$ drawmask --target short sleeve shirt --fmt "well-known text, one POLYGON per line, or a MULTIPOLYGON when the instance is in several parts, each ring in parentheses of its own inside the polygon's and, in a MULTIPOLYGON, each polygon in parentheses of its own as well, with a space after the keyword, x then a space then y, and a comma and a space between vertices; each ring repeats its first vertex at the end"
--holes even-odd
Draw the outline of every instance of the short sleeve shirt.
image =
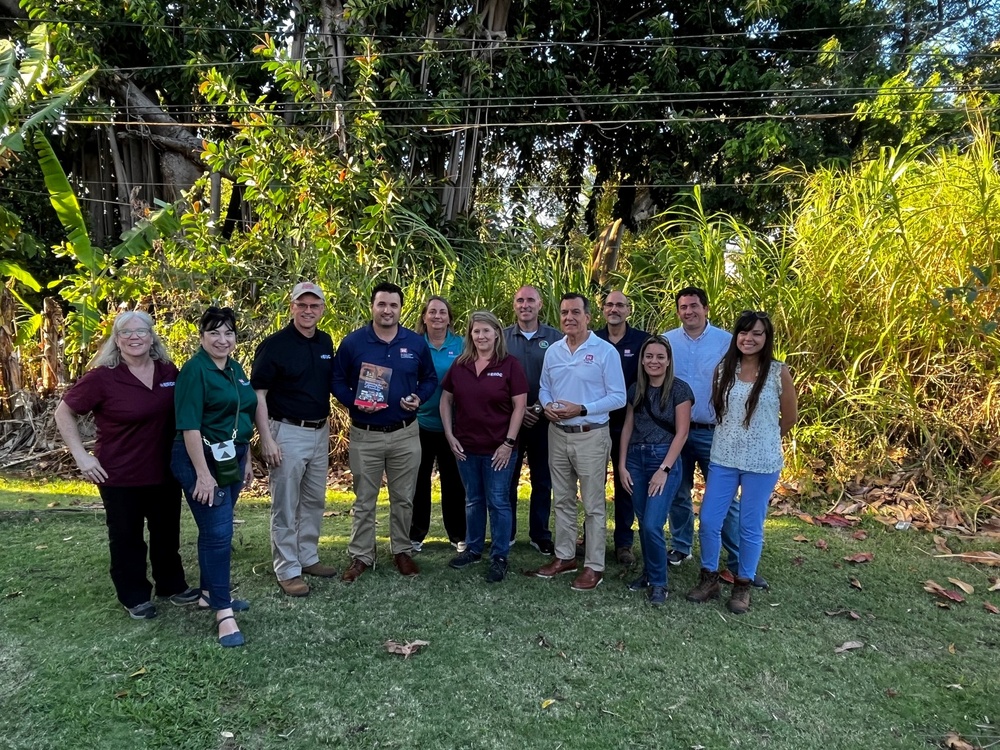
POLYGON ((170 479, 169 465, 171 444, 174 433, 174 393, 178 370, 173 364, 154 360, 153 387, 149 389, 133 375, 124 362, 113 368, 97 367, 87 372, 63 397, 63 401, 77 414, 94 413, 97 430, 95 454, 108 475, 106 486, 140 486, 162 484, 170 479))
POLYGON ((248 444, 253 434, 253 419, 257 404, 257 398, 249 380, 239 363, 230 356, 224 369, 219 369, 209 355, 200 346, 198 351, 181 369, 177 379, 175 399, 176 428, 180 439, 180 432, 192 430, 200 431, 204 439, 211 443, 215 443, 233 439, 234 425, 236 429, 235 443, 248 444))
POLYGON ((464 343, 463 338, 449 331, 440 347, 434 346, 425 334, 425 339, 429 348, 438 380, 438 386, 429 400, 421 404, 417 413, 417 419, 421 429, 436 432, 443 432, 443 427, 440 416, 440 406, 441 384, 447 372, 457 358, 462 354, 464 343))
POLYGON ((477 376, 474 362, 468 361, 453 365, 446 374, 441 388, 453 395, 453 434, 468 455, 490 455, 507 439, 513 407, 512 397, 528 393, 528 383, 522 367, 514 356, 509 355, 497 363, 488 366, 477 376))
POLYGON ((270 417, 312 421, 325 419, 330 413, 331 378, 334 354, 332 339, 326 332, 316 330, 311 338, 302 335, 292 323, 263 340, 256 351, 251 374, 251 383, 254 389, 267 391, 266 400, 270 417))
MULTIPOLYGON (((661 406, 662 387, 648 387, 643 406, 633 406, 634 421, 630 444, 670 444, 675 436, 675 432, 666 428, 656 421, 670 425, 676 425, 676 407, 687 401, 694 402, 694 396, 690 387, 685 381, 675 378, 672 384, 669 397, 665 406, 661 406)), ((627 403, 634 403, 638 385, 634 384, 628 388, 627 403)))

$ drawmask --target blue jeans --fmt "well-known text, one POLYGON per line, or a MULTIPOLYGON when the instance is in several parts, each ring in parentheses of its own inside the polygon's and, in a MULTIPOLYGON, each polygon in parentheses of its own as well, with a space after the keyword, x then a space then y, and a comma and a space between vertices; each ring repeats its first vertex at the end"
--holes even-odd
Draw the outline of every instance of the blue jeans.
MULTIPOLYGON (((209 606, 214 609, 228 609, 231 605, 230 575, 234 509, 240 491, 243 485, 242 481, 216 488, 211 507, 192 498, 197 476, 183 441, 178 439, 173 446, 171 460, 171 470, 181 486, 199 530, 197 546, 200 570, 200 589, 209 593, 209 606)), ((242 478, 244 471, 248 445, 235 445, 242 478)), ((209 448, 205 446, 206 459, 214 477, 215 469, 209 448)))
MULTIPOLYGON (((700 468, 703 476, 707 478, 714 430, 692 428, 689 432, 687 440, 682 450, 683 468, 680 486, 669 514, 669 525, 671 536, 671 548, 686 555, 691 553, 693 543, 695 522, 691 495, 694 483, 694 471, 696 463, 700 468)), ((734 503, 722 527, 722 543, 728 554, 727 566, 735 572, 738 568, 739 550, 739 506, 734 503)))
POLYGON ((518 439, 518 452, 510 461, 515 465, 510 477, 510 487, 509 500, 512 513, 511 539, 513 543, 517 528, 517 496, 521 465, 526 456, 530 472, 529 540, 537 542, 553 540, 549 525, 552 508, 552 487, 550 470, 548 460, 548 420, 543 417, 534 426, 521 428, 518 439))
POLYGON ((639 525, 639 534, 645 573, 651 586, 667 586, 667 562, 664 529, 669 511, 681 482, 683 459, 679 457, 667 477, 666 484, 658 495, 649 496, 648 487, 652 476, 663 463, 669 448, 669 444, 630 444, 626 456, 626 465, 632 480, 632 502, 639 525))
POLYGON ((740 554, 737 573, 740 578, 754 579, 763 548, 763 527, 771 495, 780 475, 780 471, 768 474, 749 472, 710 463, 701 511, 699 537, 701 545, 701 567, 714 572, 718 567, 721 550, 721 536, 724 523, 736 505, 733 501, 738 489, 742 497, 738 505, 739 519, 739 544, 740 554))
POLYGON ((488 510, 491 532, 491 558, 507 558, 509 552, 512 521, 512 511, 508 494, 515 463, 512 456, 505 468, 495 471, 491 465, 492 456, 467 454, 466 459, 457 461, 458 467, 466 492, 466 536, 467 552, 476 555, 482 555, 485 545, 486 522, 488 510))

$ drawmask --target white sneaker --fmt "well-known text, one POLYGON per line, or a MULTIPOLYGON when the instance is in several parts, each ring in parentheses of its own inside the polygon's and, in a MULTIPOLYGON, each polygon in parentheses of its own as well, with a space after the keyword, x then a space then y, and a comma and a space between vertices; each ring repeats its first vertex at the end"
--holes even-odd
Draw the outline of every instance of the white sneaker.
POLYGON ((452 543, 452 545, 459 554, 465 552, 467 548, 467 542, 461 541, 456 543, 452 543))
POLYGON ((419 554, 422 550, 423 542, 411 540, 412 554, 419 554))

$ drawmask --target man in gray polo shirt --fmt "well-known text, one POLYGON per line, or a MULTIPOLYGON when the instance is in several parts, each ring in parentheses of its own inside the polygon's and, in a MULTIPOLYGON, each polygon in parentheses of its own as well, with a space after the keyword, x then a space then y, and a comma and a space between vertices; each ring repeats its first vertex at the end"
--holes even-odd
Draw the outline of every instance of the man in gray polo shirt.
POLYGON ((539 397, 539 385, 544 357, 549 347, 563 338, 563 334, 558 330, 540 322, 539 317, 543 305, 538 289, 527 284, 519 289, 514 296, 513 307, 517 322, 503 330, 508 352, 517 358, 525 372, 529 388, 527 402, 528 406, 519 434, 510 494, 513 517, 511 541, 515 539, 517 527, 517 494, 521 463, 527 456, 530 472, 529 538, 531 546, 546 556, 552 555, 554 548, 549 523, 552 499, 552 486, 548 458, 548 420, 543 417, 539 397))

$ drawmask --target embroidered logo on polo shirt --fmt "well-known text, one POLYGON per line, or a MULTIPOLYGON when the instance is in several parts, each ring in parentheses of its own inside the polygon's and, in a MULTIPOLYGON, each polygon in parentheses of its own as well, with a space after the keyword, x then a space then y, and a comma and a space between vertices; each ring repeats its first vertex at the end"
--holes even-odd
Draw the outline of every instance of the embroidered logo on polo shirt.
POLYGON ((634 356, 632 350, 626 348, 623 352, 623 356, 627 357, 631 357, 634 356))
POLYGON ((543 340, 539 342, 539 348, 542 349, 547 349, 549 345, 548 341, 543 340))
POLYGON ((320 354, 320 359, 324 360, 328 360, 332 359, 332 356, 328 354, 320 354))
POLYGON ((239 377, 238 381, 241 385, 245 386, 249 386, 251 381, 240 378, 239 377))
POLYGON ((586 354, 584 358, 584 362, 589 364, 594 362, 594 355, 592 354, 586 354))
POLYGON ((402 346, 399 351, 400 357, 403 359, 413 359, 414 357, 413 353, 406 348, 402 346))
POLYGON ((501 372, 494 371, 492 372, 488 372, 487 375, 489 377, 498 377, 503 378, 504 374, 501 372))
POLYGON ((170 387, 174 387, 175 385, 175 381, 165 381, 161 382, 159 387, 163 388, 170 387))

